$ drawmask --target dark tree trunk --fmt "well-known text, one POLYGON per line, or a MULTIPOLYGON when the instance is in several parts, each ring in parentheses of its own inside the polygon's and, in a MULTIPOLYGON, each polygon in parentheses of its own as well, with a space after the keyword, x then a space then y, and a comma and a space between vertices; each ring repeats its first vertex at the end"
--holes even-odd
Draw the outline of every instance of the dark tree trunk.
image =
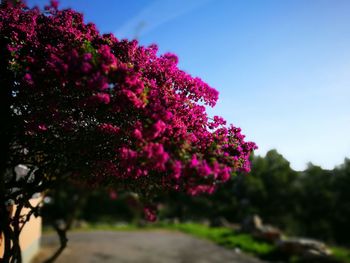
MULTIPOLYGON (((11 254, 11 245, 12 231, 10 225, 10 221, 8 208, 6 204, 7 198, 6 194, 8 189, 6 189, 5 180, 5 174, 9 167, 10 153, 10 149, 13 131, 13 127, 11 111, 11 103, 12 95, 11 91, 12 85, 10 78, 10 73, 7 69, 7 63, 0 63, 0 134, 0 233, 3 233, 3 242, 5 246, 5 251, 1 262, 9 262, 11 254)), ((6 43, 0 43, 0 51, 5 62, 8 61, 6 46, 6 43)))

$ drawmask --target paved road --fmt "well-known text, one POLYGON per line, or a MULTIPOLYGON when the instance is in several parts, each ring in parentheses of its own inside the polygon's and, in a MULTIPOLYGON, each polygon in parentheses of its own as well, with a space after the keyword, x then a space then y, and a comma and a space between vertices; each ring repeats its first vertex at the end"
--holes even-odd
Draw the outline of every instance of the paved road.
MULTIPOLYGON (((100 263, 98 262, 115 263, 227 263, 261 263, 262 261, 240 253, 220 247, 208 241, 199 239, 193 237, 182 233, 159 230, 160 231, 110 232, 106 231, 86 232, 74 232, 69 235, 69 244, 67 248, 57 261, 57 263, 100 263)), ((56 236, 52 234, 44 236, 42 243, 44 248, 38 257, 42 259, 46 257, 52 251, 53 247, 57 246, 56 236)), ((42 262, 42 260, 35 260, 33 263, 42 262)))

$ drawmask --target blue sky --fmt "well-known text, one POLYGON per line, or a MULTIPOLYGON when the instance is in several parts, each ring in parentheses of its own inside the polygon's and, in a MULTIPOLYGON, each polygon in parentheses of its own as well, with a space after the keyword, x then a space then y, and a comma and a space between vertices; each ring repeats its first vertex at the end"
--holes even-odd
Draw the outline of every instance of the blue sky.
MULTIPOLYGON (((61 7, 71 7, 84 13, 86 22, 94 22, 102 32, 114 32, 118 38, 138 38, 142 45, 159 44, 160 53, 173 52, 179 56, 181 68, 195 76, 200 77, 220 92, 220 98, 216 107, 209 110, 210 114, 223 116, 231 123, 242 128, 248 139, 256 142, 259 147, 257 154, 264 154, 270 149, 275 148, 291 162, 292 167, 298 170, 304 169, 308 161, 329 169, 341 163, 345 157, 350 157, 350 29, 350 1, 344 0, 263 0, 126 0, 61 0, 61 7)), ((41 6, 48 2, 44 0, 28 0, 29 5, 37 4, 41 6)))

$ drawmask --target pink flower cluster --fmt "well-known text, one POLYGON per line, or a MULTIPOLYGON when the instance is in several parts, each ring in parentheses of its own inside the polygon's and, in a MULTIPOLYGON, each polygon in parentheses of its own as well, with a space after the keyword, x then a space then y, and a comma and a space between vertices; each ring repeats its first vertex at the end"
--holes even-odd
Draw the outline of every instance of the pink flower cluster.
MULTIPOLYGON (((11 80, 13 87, 0 87, 13 89, 12 108, 17 116, 18 131, 22 131, 17 144, 29 149, 29 154, 20 157, 34 162, 49 175, 56 176, 66 171, 80 175, 73 178, 84 183, 115 186, 149 196, 160 191, 174 190, 185 191, 189 194, 212 193, 219 184, 228 180, 237 170, 250 171, 249 156, 256 147, 254 143, 246 142, 239 128, 229 125, 220 117, 209 118, 203 105, 214 106, 218 98, 218 92, 198 78, 194 78, 177 67, 178 58, 172 54, 157 55, 157 46, 142 47, 135 41, 119 40, 110 34, 100 35, 94 24, 84 24, 83 15, 72 10, 58 10, 56 0, 44 12, 36 8, 30 9, 21 4, 5 4, 0 10, 0 46, 2 54, 1 67, 7 70, 0 74, 11 80)), ((153 218, 151 209, 145 209, 149 217, 153 218)))

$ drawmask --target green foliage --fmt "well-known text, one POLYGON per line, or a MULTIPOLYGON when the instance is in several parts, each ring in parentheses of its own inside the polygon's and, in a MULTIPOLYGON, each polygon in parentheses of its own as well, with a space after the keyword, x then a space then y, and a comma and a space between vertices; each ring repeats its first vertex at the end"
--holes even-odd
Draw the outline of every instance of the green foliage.
POLYGON ((202 238, 210 240, 216 243, 225 247, 232 248, 238 248, 245 252, 261 257, 270 253, 274 250, 274 246, 270 244, 260 241, 253 239, 250 235, 237 233, 227 228, 221 227, 208 227, 203 225, 191 223, 185 224, 176 224, 168 226, 168 228, 177 230, 202 238))
POLYGON ((350 250, 348 249, 343 248, 339 247, 332 247, 333 257, 334 258, 339 261, 345 263, 350 263, 350 250))
POLYGON ((237 187, 238 191, 238 198, 245 201, 245 206, 241 207, 245 211, 244 216, 254 213, 257 213, 266 221, 285 229, 290 218, 287 216, 290 212, 295 210, 295 199, 296 192, 295 183, 298 176, 298 173, 292 170, 288 161, 275 150, 272 150, 267 153, 265 157, 255 157, 252 161, 252 172, 247 176, 240 176, 237 187))
POLYGON ((317 166, 311 164, 302 174, 299 181, 300 186, 299 203, 302 204, 302 209, 299 214, 298 220, 301 227, 300 231, 306 235, 320 238, 326 241, 350 245, 350 240, 349 236, 350 230, 349 222, 350 214, 350 194, 348 188, 350 184, 350 160, 346 159, 344 164, 332 170, 324 170, 317 166))

